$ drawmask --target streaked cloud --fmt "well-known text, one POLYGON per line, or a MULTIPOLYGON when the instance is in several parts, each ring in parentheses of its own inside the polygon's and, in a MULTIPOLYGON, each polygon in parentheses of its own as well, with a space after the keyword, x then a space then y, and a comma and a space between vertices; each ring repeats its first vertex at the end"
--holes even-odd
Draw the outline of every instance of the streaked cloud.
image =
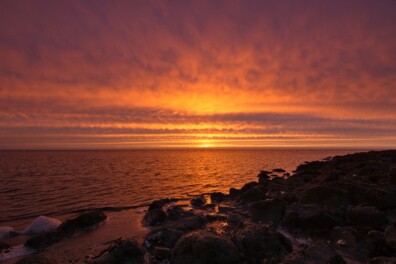
POLYGON ((119 147, 136 146, 120 143, 120 137, 129 138, 140 146, 194 146, 194 141, 213 139, 228 146, 271 146, 275 145, 308 146, 324 146, 331 142, 336 146, 396 147, 396 59, 395 2, 391 0, 377 1, 356 0, 352 1, 130 1, 39 1, 1 1, 0 6, 0 135, 2 148, 26 147, 43 148, 51 146, 54 138, 58 140, 56 147, 75 147, 85 142, 95 147, 108 147, 112 142, 119 147))

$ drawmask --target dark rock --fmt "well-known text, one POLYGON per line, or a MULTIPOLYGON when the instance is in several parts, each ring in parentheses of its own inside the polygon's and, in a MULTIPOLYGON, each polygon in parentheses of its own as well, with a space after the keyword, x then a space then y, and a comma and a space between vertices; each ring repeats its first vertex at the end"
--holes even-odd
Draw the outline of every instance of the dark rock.
POLYGON ((8 250, 10 247, 10 245, 6 243, 2 242, 0 242, 0 252, 2 252, 8 250))
POLYGON ((396 185, 396 167, 392 167, 394 168, 390 169, 389 173, 388 177, 389 175, 389 183, 392 185, 396 185))
POLYGON ((258 186, 245 191, 240 197, 240 201, 241 201, 246 204, 257 201, 262 200, 264 200, 266 197, 266 192, 259 186, 258 186))
POLYGON ((182 231, 175 229, 163 227, 158 227, 160 228, 155 228, 152 230, 146 235, 144 244, 147 248, 158 247, 162 247, 173 248, 180 237, 184 234, 182 231))
POLYGON ((72 236, 78 232, 86 231, 98 225, 103 222, 107 218, 105 214, 101 212, 91 212, 82 214, 75 218, 66 220, 53 231, 35 236, 29 239, 25 242, 25 246, 41 251, 47 247, 59 242, 67 238, 72 236))
POLYGON ((166 220, 167 216, 165 212, 160 209, 154 209, 152 210, 147 212, 143 218, 143 223, 146 225, 150 226, 154 226, 162 223, 166 220))
POLYGON ((295 172, 315 171, 318 172, 322 169, 327 165, 327 162, 325 161, 313 161, 311 162, 306 162, 300 165, 296 168, 295 172))
MULTIPOLYGON (((163 260, 169 260, 171 259, 172 251, 171 249, 164 247, 155 247, 153 251, 152 249, 152 253, 156 260, 162 261, 163 260)), ((168 263, 170 262, 166 262, 164 263, 168 263)))
POLYGON ((210 222, 221 221, 225 221, 227 220, 227 216, 219 214, 207 214, 206 217, 207 221, 210 222))
POLYGON ((260 178, 268 178, 269 180, 270 176, 269 175, 273 172, 263 170, 261 171, 260 172, 257 177, 260 178))
POLYGON ((272 261, 277 264, 283 257, 292 251, 291 243, 282 235, 264 225, 254 225, 249 225, 237 231, 234 237, 234 241, 238 248, 245 256, 250 262, 248 263, 265 263, 264 260, 268 261, 272 261))
POLYGON ((385 232, 384 236, 386 244, 390 249, 396 253, 396 223, 394 223, 394 224, 386 229, 385 232))
POLYGON ((226 195, 220 192, 215 192, 210 194, 211 202, 214 203, 219 203, 223 201, 225 199, 226 195))
POLYGON ((241 257, 233 243, 227 240, 214 235, 201 232, 193 232, 181 238, 177 243, 173 252, 172 259, 172 263, 177 264, 185 264, 189 263, 200 264, 240 264, 241 257))
POLYGON ((272 172, 281 173, 287 172, 283 169, 281 168, 276 168, 272 170, 272 172))
POLYGON ((284 214, 283 221, 284 225, 290 228, 298 228, 306 230, 323 229, 328 230, 336 226, 341 225, 340 220, 335 217, 328 212, 320 206, 314 204, 308 205, 298 205, 294 204, 287 207, 284 214))
POLYGON ((176 220, 190 216, 193 216, 194 214, 193 212, 184 210, 181 206, 174 206, 169 208, 168 208, 166 212, 167 214, 167 219, 170 220, 176 220))
POLYGON ((393 250, 391 249, 386 245, 385 236, 384 232, 381 232, 377 230, 373 230, 369 231, 366 237, 367 243, 368 243, 367 254, 370 257, 386 256, 390 255, 393 250))
POLYGON ((340 255, 344 256, 348 256, 349 258, 354 260, 358 262, 363 262, 367 257, 367 250, 368 252, 367 244, 360 238, 357 230, 352 227, 342 227, 336 226, 338 227, 334 227, 331 233, 331 244, 333 249, 337 251, 340 255))
POLYGON ((143 255, 144 253, 142 249, 138 245, 136 241, 127 239, 127 240, 123 239, 116 242, 116 244, 109 248, 107 252, 99 257, 99 258, 94 260, 89 263, 94 264, 113 264, 124 263, 139 264, 144 263, 143 255))
POLYGON ((46 257, 42 255, 32 255, 23 258, 17 261, 16 264, 57 264, 57 262, 53 260, 49 259, 46 257))
POLYGON ((36 250, 41 251, 48 247, 52 245, 60 242, 70 236, 68 235, 70 234, 66 234, 60 231, 54 230, 56 231, 49 232, 44 234, 38 235, 28 239, 25 243, 24 246, 32 248, 36 250))
POLYGON ((237 226, 244 222, 244 219, 246 219, 239 214, 232 213, 234 214, 230 214, 227 219, 227 223, 231 226, 237 226))
POLYGON ((269 178, 261 177, 260 179, 259 177, 258 183, 263 186, 268 186, 270 183, 271 182, 269 178))
POLYGON ((241 194, 241 191, 238 189, 234 188, 230 188, 229 191, 229 196, 233 198, 235 198, 241 194))
POLYGON ((219 205, 218 208, 219 213, 228 213, 235 212, 235 207, 228 206, 224 205, 219 205))
POLYGON ((371 229, 379 229, 383 230, 388 223, 388 220, 385 213, 381 211, 374 207, 368 206, 357 206, 348 208, 347 213, 347 218, 349 223, 354 226, 359 227, 363 227, 371 229))
POLYGON ((209 204, 205 204, 205 205, 200 207, 200 209, 207 210, 214 210, 216 206, 215 204, 211 203, 209 204))
POLYGON ((371 259, 366 263, 371 264, 395 264, 396 262, 396 257, 376 257, 371 259))
POLYGON ((79 231, 86 229, 91 228, 101 223, 107 219, 107 216, 102 212, 96 211, 98 212, 94 212, 84 213, 73 219, 69 219, 63 222, 56 230, 64 233, 73 234, 79 231))
POLYGON ((206 225, 207 221, 206 217, 205 217, 201 215, 193 215, 195 216, 190 216, 173 221, 170 221, 166 223, 166 227, 179 230, 185 232, 191 231, 202 228, 206 225))
POLYGON ((173 202, 177 202, 178 200, 179 199, 175 199, 165 198, 166 199, 161 199, 153 201, 150 205, 148 209, 150 211, 154 209, 162 209, 165 205, 173 202))
POLYGON ((260 221, 264 223, 272 223, 276 226, 280 224, 286 204, 280 199, 274 198, 276 199, 265 200, 254 202, 250 204, 250 214, 253 221, 258 222, 260 221))
POLYGON ((351 200, 347 191, 341 189, 334 186, 326 185, 312 185, 314 186, 305 187, 298 195, 300 204, 315 204, 325 206, 332 209, 338 209, 342 210, 351 204, 351 200))
POLYGON ((298 250, 289 255, 283 260, 282 264, 296 264, 315 263, 338 264, 346 264, 346 263, 341 256, 337 254, 334 250, 332 250, 330 246, 324 242, 317 242, 311 245, 302 247, 298 250))
POLYGON ((381 189, 373 188, 369 188, 368 190, 367 188, 366 198, 369 204, 378 208, 382 210, 385 210, 392 209, 396 208, 396 192, 394 191, 390 191, 381 189))
POLYGON ((241 192, 243 193, 254 188, 258 185, 258 182, 253 181, 248 183, 247 183, 241 188, 241 192))
POLYGON ((201 207, 206 204, 207 201, 206 198, 202 195, 195 197, 191 199, 190 204, 194 207, 199 207, 197 208, 201 207))

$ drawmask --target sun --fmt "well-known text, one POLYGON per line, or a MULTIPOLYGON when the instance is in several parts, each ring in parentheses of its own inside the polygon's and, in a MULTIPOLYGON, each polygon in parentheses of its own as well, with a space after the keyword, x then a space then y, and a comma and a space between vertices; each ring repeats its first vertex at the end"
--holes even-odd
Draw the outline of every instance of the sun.
POLYGON ((209 148, 213 146, 210 144, 204 143, 206 144, 202 144, 201 143, 200 148, 209 148))

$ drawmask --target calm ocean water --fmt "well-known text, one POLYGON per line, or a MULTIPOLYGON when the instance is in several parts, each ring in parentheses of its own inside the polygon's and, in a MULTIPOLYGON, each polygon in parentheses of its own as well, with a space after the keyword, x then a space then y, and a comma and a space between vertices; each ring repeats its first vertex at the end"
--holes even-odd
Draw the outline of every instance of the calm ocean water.
POLYGON ((227 192, 230 187, 240 187, 248 181, 255 180, 259 171, 263 169, 269 170, 280 167, 290 172, 300 163, 319 159, 331 156, 355 152, 355 150, 232 150, 199 149, 195 150, 159 150, 129 151, 0 151, 0 225, 22 226, 39 215, 60 216, 76 210, 109 206, 114 207, 120 207, 144 204, 159 198, 172 197, 181 198, 196 194, 215 191, 227 192))

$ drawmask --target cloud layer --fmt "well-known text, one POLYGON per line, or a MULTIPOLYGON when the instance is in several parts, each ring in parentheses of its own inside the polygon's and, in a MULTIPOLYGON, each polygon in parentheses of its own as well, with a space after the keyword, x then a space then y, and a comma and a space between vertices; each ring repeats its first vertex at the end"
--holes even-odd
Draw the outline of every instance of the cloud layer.
POLYGON ((206 140, 212 141, 214 145, 235 146, 327 146, 329 141, 335 146, 396 147, 396 16, 396 2, 391 0, 377 1, 356 0, 352 1, 258 1, 36 1, 1 1, 0 6, 0 148, 83 148, 181 146, 195 146, 206 140))

